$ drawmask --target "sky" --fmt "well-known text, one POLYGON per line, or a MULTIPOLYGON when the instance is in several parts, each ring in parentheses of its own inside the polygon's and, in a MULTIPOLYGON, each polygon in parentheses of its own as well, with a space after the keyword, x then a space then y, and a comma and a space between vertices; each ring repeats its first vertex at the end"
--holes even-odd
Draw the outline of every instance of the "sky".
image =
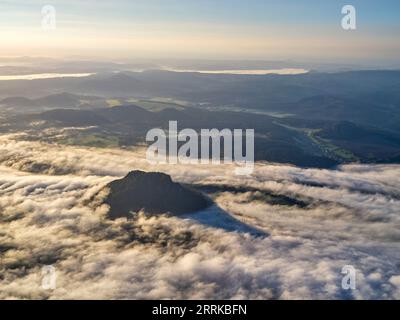
POLYGON ((137 58, 256 59, 287 59, 345 61, 396 61, 400 47, 398 36, 400 32, 400 2, 395 0, 372 1, 368 0, 329 1, 311 0, 296 1, 292 0, 246 0, 105 0, 0 0, 0 56, 47 56, 51 57, 86 56, 117 58, 137 58), (356 8, 357 30, 347 31, 341 27, 342 7, 349 3, 356 8), (52 5, 56 11, 56 30, 46 30, 42 28, 43 17, 41 12, 43 5, 52 5))

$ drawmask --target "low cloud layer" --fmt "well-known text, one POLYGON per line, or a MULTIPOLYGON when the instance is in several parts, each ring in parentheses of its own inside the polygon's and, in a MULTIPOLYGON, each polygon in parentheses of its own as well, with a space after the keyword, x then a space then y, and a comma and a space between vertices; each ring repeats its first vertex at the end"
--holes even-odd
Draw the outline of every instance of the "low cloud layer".
POLYGON ((71 299, 177 298, 220 299, 304 299, 309 298, 400 299, 400 165, 358 165, 344 166, 336 170, 302 169, 296 167, 271 164, 257 164, 253 175, 248 177, 234 176, 234 166, 188 166, 180 165, 148 166, 142 150, 95 149, 59 146, 36 142, 17 141, 14 136, 2 136, 0 142, 0 298, 71 299), (223 191, 213 195, 218 206, 243 222, 266 233, 268 237, 255 237, 244 232, 233 232, 199 223, 194 219, 163 216, 147 217, 142 214, 132 221, 110 221, 104 218, 108 207, 101 204, 101 190, 104 185, 134 169, 169 172, 176 181, 206 185, 221 185, 242 187, 243 192, 223 191), (357 290, 347 292, 341 288, 341 268, 346 265, 353 265, 357 271, 357 290), (41 269, 43 265, 55 265, 57 276, 57 287, 53 290, 41 289, 41 269), (273 205, 259 195, 267 192, 305 201, 308 206, 273 205))

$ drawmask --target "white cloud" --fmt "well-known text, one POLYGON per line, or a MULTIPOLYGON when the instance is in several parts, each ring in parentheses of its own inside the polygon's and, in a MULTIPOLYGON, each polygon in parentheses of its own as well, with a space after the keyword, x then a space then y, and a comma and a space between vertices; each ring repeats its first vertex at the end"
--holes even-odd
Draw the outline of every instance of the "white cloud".
POLYGON ((0 269, 1 273, 0 298, 70 299, 153 298, 208 298, 265 299, 272 298, 289 299, 322 298, 390 299, 399 297, 400 229, 399 211, 400 167, 395 165, 367 166, 345 166, 337 170, 302 169, 294 167, 269 164, 257 164, 253 175, 245 178, 235 176, 232 166, 148 166, 141 150, 90 149, 52 145, 35 142, 14 141, 9 135, 0 138, 0 269), (165 216, 151 217, 140 215, 133 221, 109 221, 103 217, 108 208, 92 201, 105 184, 133 169, 168 172, 177 181, 201 184, 220 184, 248 188, 247 192, 236 193, 225 191, 215 196, 216 203, 239 220, 268 233, 269 237, 256 237, 242 232, 231 232, 201 224, 191 219, 165 216), (260 192, 271 192, 301 199, 310 204, 305 207, 273 205, 261 200, 260 192), (41 266, 52 263, 57 269, 57 288, 51 292, 40 288, 41 266), (341 289, 341 267, 352 264, 357 270, 357 291, 347 293, 341 289))

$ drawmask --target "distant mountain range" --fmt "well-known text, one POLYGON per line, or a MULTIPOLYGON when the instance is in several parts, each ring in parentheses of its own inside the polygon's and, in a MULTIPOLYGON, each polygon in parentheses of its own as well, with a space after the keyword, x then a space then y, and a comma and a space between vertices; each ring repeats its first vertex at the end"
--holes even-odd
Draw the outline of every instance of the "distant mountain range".
POLYGON ((16 111, 34 111, 49 108, 53 109, 58 108, 81 108, 94 107, 89 104, 91 103, 95 104, 100 98, 92 96, 87 96, 77 95, 69 93, 63 92, 64 93, 55 94, 34 99, 30 99, 25 97, 10 97, 0 100, 0 108, 11 108, 16 111))
POLYGON ((209 111, 191 108, 181 110, 171 109, 166 109, 156 112, 151 112, 137 106, 132 105, 88 110, 59 109, 46 111, 41 113, 23 114, 0 120, 0 132, 14 132, 23 131, 33 133, 29 136, 62 143, 93 146, 108 146, 113 145, 126 146, 146 143, 145 138, 147 131, 154 128, 163 128, 167 131, 169 121, 178 120, 178 129, 191 128, 199 132, 202 129, 211 128, 223 129, 228 128, 255 129, 255 159, 283 163, 288 163, 306 167, 331 167, 337 164, 353 162, 370 163, 389 162, 399 162, 400 152, 400 134, 395 132, 353 123, 348 121, 308 120, 303 120, 295 118, 283 118, 279 119, 272 116, 241 112, 215 111, 209 111), (54 136, 43 136, 43 132, 47 132, 48 128, 60 128, 87 127, 88 130, 71 133, 69 137, 64 132, 61 139, 56 130, 54 136))
POLYGON ((101 97, 142 98, 167 97, 213 108, 240 108, 246 110, 292 114, 297 118, 348 121, 386 129, 400 131, 400 71, 356 71, 336 73, 311 73, 299 75, 235 75, 170 72, 154 70, 143 72, 117 72, 101 73, 83 78, 66 78, 23 81, 0 81, 0 96, 13 96, 32 97, 51 95, 62 90, 79 96, 63 95, 31 102, 21 99, 4 101, 10 106, 14 101, 22 106, 39 104, 50 105, 61 108, 80 106, 78 100, 88 100, 86 95, 95 95, 101 97))
POLYGON ((255 129, 256 159, 297 165, 307 167, 330 167, 343 163, 357 162, 364 163, 400 163, 400 71, 357 71, 337 73, 312 73, 301 75, 215 75, 195 73, 180 73, 156 70, 144 72, 103 73, 84 78, 72 78, 23 81, 0 81, 0 93, 20 93, 20 96, 6 98, 0 101, 0 111, 4 109, 23 111, 20 115, 7 116, 0 120, 0 131, 5 132, 28 130, 35 136, 63 143, 96 146, 126 146, 142 143, 148 130, 157 127, 168 128, 168 121, 177 120, 180 128, 191 128, 197 130, 204 128, 255 129), (69 136, 60 141, 50 136, 43 137, 44 128, 91 127, 90 130, 69 136), (37 98, 24 98, 41 93, 50 95, 37 98), (136 104, 134 97, 142 101, 139 108, 136 104), (184 101, 182 106, 173 101, 184 101), (62 90, 66 93, 54 94, 62 90), (156 97, 159 101, 150 100, 156 97))

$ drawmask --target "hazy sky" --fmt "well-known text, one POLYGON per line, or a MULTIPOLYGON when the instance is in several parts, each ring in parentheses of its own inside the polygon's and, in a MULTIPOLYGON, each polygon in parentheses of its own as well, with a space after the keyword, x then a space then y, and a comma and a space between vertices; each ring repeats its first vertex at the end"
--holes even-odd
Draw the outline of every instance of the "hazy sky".
POLYGON ((337 1, 305 0, 301 1, 291 0, 115 0, 0 0, 0 55, 70 56, 74 55, 119 58, 125 57, 170 58, 283 59, 315 59, 336 61, 381 60, 396 60, 400 51, 400 0, 359 0, 337 1), (341 26, 341 7, 346 4, 353 4, 357 10, 357 31, 344 31, 341 26), (52 31, 42 30, 42 5, 53 5, 56 10, 57 28, 52 31))

